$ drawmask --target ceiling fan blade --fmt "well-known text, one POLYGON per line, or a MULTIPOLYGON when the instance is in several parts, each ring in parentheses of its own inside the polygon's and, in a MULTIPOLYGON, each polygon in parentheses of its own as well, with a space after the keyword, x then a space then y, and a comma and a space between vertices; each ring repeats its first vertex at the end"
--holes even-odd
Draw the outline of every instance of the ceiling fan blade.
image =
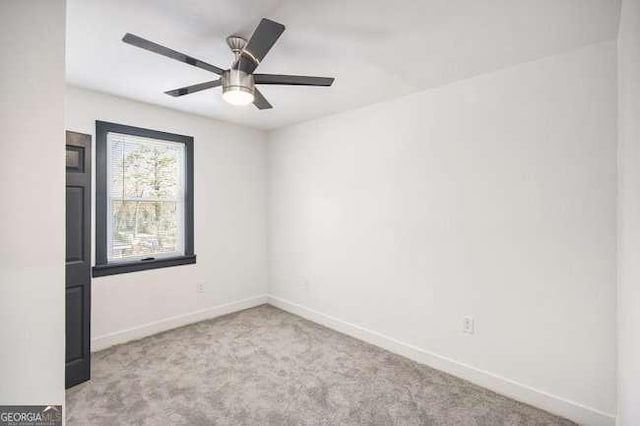
POLYGON ((256 84, 283 85, 306 86, 331 86, 335 78, 306 76, 290 75, 264 74, 254 74, 254 80, 256 84))
POLYGON ((217 87, 222 84, 222 80, 218 79, 213 81, 205 82, 165 92, 165 94, 175 97, 177 97, 193 93, 211 88, 217 87))
POLYGON ((182 53, 163 46, 130 33, 126 33, 123 38, 122 41, 126 43, 179 61, 220 75, 225 71, 220 68, 182 53))
POLYGON ((254 102, 253 102, 256 107, 261 110, 265 109, 269 109, 273 108, 272 106, 266 99, 258 89, 254 89, 254 102))
POLYGON ((263 18, 259 24, 234 65, 234 69, 239 69, 249 74, 253 72, 285 30, 285 26, 279 23, 263 18))

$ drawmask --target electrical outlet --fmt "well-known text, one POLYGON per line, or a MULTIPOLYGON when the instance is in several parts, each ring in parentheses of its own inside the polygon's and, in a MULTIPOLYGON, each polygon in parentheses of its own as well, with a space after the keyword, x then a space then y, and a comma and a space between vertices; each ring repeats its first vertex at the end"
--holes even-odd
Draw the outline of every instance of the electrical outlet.
POLYGON ((205 291, 205 287, 204 283, 198 283, 196 289, 197 293, 204 293, 205 291))
POLYGON ((467 334, 471 334, 469 335, 475 334, 475 321, 473 317, 465 316, 467 317, 463 317, 462 324, 462 333, 467 334))

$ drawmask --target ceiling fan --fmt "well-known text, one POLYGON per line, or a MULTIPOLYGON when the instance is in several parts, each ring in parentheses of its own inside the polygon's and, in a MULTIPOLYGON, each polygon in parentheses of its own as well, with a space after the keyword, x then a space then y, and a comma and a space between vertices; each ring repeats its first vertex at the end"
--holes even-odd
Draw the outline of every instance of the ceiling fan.
POLYGON ((230 36, 225 40, 236 57, 230 69, 223 69, 130 33, 125 34, 122 41, 132 45, 217 74, 221 77, 214 80, 164 92, 171 96, 177 97, 216 87, 222 86, 224 100, 233 105, 245 105, 252 103, 259 109, 269 109, 273 107, 255 86, 260 84, 273 85, 316 86, 331 86, 335 78, 289 75, 267 74, 255 74, 255 70, 286 28, 281 24, 268 19, 262 19, 249 40, 243 38, 239 36, 230 36))

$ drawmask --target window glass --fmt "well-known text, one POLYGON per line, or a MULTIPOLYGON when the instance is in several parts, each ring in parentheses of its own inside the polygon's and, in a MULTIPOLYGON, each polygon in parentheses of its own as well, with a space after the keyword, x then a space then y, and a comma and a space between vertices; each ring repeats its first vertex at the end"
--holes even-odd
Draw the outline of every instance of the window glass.
POLYGON ((107 252, 108 261, 113 262, 184 255, 185 145, 181 143, 110 132, 107 135, 107 154, 108 164, 107 189, 108 199, 107 232, 108 243, 107 252))

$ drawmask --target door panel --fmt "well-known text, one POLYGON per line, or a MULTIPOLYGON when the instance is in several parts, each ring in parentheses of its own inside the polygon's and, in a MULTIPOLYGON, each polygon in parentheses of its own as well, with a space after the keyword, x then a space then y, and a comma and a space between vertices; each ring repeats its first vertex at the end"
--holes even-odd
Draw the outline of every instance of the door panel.
POLYGON ((91 215, 91 136, 67 131, 66 136, 66 384, 67 388, 90 379, 90 319, 91 297, 90 261, 91 233, 90 227, 91 215))
POLYGON ((66 186, 66 262, 82 262, 84 259, 83 224, 84 226, 84 188, 80 187, 66 186))
POLYGON ((67 289, 66 294, 66 356, 66 363, 83 359, 83 350, 84 342, 82 338, 82 328, 83 324, 82 320, 83 306, 83 286, 76 286, 67 289), (75 337, 80 335, 80 339, 75 337))

